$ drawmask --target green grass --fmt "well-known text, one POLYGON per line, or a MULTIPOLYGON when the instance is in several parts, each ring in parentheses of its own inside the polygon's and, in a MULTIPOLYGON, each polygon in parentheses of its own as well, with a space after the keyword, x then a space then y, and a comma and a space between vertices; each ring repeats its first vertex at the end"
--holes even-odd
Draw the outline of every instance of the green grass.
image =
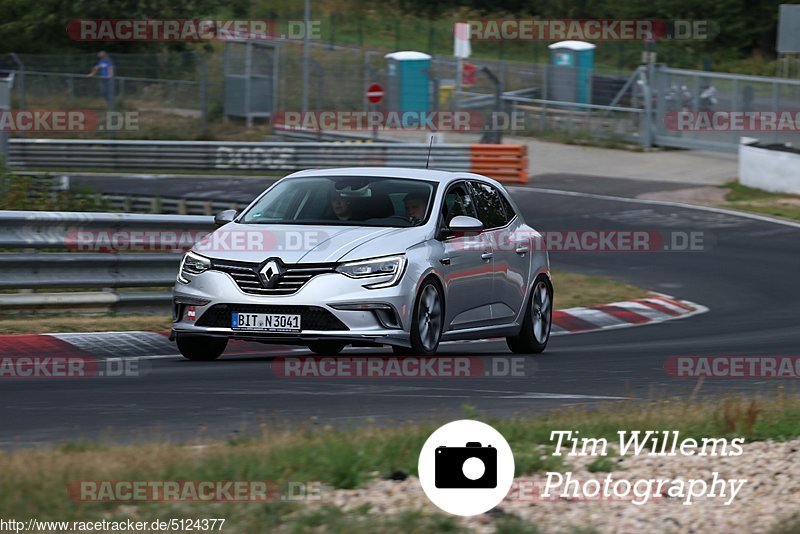
POLYGON ((595 137, 587 130, 577 130, 571 133, 563 130, 532 130, 523 132, 522 135, 533 137, 540 140, 579 146, 622 150, 638 152, 643 152, 644 148, 617 136, 612 135, 604 138, 595 137))
POLYGON ((612 458, 600 456, 593 460, 587 467, 587 471, 592 473, 603 472, 609 472, 613 471, 619 467, 618 463, 612 458))
POLYGON ((647 290, 626 283, 605 277, 579 274, 563 271, 557 269, 552 272, 554 291, 554 302, 557 309, 563 309, 575 307, 599 305, 620 301, 647 297, 647 290))
POLYGON ((796 534, 800 533, 800 512, 793 514, 793 515, 785 521, 779 522, 772 526, 768 532, 770 534, 796 534))
POLYGON ((355 511, 345 512, 336 507, 324 506, 313 511, 300 514, 294 519, 290 532, 296 532, 301 533, 316 529, 336 533, 347 533, 359 531, 365 531, 390 534, 400 532, 419 533, 430 532, 453 533, 468 532, 465 528, 460 525, 457 518, 443 514, 432 514, 419 511, 404 511, 394 515, 382 515, 370 514, 367 506, 355 511))
POLYGON ((739 201, 745 201, 775 198, 786 196, 778 193, 773 193, 759 189, 750 187, 743 185, 737 181, 732 181, 725 184, 729 191, 726 195, 726 200, 734 202, 739 201))
POLYGON ((496 534, 539 534, 541 531, 535 524, 529 523, 514 516, 503 516, 494 523, 496 534))
MULTIPOLYGON (((349 429, 264 427, 250 438, 232 443, 203 440, 203 448, 164 442, 131 446, 96 445, 84 442, 63 445, 49 450, 23 450, 0 453, 0 510, 14 510, 16 515, 67 520, 113 518, 193 517, 200 506, 172 503, 75 503, 68 498, 64 487, 72 480, 271 480, 281 485, 292 482, 319 482, 334 488, 356 488, 397 471, 415 475, 420 448, 440 422, 432 421, 406 426, 349 429)), ((784 440, 800 436, 800 397, 781 393, 758 400, 732 398, 721 401, 700 401, 670 400, 643 402, 639 399, 609 404, 593 410, 575 407, 524 417, 497 420, 481 417, 505 436, 514 452, 518 477, 544 471, 567 470, 569 466, 542 457, 541 453, 551 446, 550 434, 552 430, 574 429, 584 436, 616 438, 619 430, 671 429, 680 431, 682 438, 743 436, 748 440, 784 440)), ((206 503, 201 506, 206 517, 226 517, 234 531, 249 532, 257 524, 260 530, 284 525, 292 532, 332 525, 340 532, 360 525, 367 508, 355 513, 278 501, 270 503, 206 503)), ((457 532, 457 525, 444 518, 411 513, 375 519, 380 528, 400 528, 421 531, 434 528, 457 532)), ((508 519, 503 532, 533 532, 530 527, 508 519)))
POLYGON ((88 314, 84 315, 72 314, 61 314, 54 316, 44 314, 38 315, 33 320, 31 315, 25 315, 18 313, 14 315, 0 315, 0 335, 11 334, 18 334, 84 332, 107 331, 144 330, 170 330, 172 323, 170 315, 168 311, 162 315, 144 315, 88 314))
POLYGON ((728 190, 725 198, 727 202, 726 207, 796 220, 800 220, 800 195, 794 195, 769 192, 762 190, 745 186, 735 180, 724 185, 728 190))

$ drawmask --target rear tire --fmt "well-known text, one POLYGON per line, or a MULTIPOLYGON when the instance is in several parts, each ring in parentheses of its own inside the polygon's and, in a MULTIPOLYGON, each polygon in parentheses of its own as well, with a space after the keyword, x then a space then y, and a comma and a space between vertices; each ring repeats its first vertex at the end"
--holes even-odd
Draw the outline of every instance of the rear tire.
POLYGON ((530 353, 537 354, 544 351, 549 340, 552 321, 553 290, 545 275, 540 275, 536 280, 526 305, 526 310, 520 333, 516 336, 507 337, 506 341, 510 350, 515 353, 530 353))
POLYGON ((317 341, 307 343, 308 348, 317 355, 326 356, 335 356, 342 352, 346 344, 344 343, 332 341, 317 341))
POLYGON ((223 337, 217 337, 198 335, 177 335, 176 340, 177 346, 180 352, 185 358, 195 361, 209 361, 217 359, 224 351, 227 345, 228 339, 223 337))

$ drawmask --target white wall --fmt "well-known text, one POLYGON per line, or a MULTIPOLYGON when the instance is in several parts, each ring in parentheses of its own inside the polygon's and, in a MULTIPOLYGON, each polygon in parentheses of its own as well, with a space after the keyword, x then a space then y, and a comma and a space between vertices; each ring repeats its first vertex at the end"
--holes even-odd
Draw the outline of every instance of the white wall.
POLYGON ((800 154, 754 147, 743 143, 753 141, 747 138, 743 138, 739 148, 739 182, 744 185, 772 192, 796 194, 800 195, 800 154))

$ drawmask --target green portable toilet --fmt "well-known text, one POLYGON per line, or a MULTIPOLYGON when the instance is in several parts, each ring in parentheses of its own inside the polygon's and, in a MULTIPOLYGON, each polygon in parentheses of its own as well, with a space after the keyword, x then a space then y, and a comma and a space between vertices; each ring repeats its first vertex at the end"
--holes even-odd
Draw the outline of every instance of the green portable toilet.
POLYGON ((385 57, 387 61, 387 110, 401 112, 426 112, 431 110, 431 95, 429 69, 430 69, 431 55, 414 51, 400 51, 387 54, 385 57))
POLYGON ((548 81, 548 99, 582 103, 591 103, 591 86, 595 45, 591 43, 579 41, 563 41, 549 45, 550 55, 550 63, 548 81))

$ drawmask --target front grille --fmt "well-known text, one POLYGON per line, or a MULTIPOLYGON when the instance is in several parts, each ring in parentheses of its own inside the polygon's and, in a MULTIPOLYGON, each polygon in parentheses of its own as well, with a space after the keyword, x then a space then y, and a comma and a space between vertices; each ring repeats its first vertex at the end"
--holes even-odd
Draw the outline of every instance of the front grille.
POLYGON ((316 306, 286 305, 250 305, 228 304, 217 304, 208 309, 196 322, 196 326, 231 328, 231 312, 252 313, 291 314, 301 315, 301 330, 348 330, 350 329, 328 310, 324 308, 316 306))
POLYGON ((318 264, 302 264, 284 265, 285 271, 280 275, 276 284, 268 288, 264 286, 258 272, 262 264, 224 260, 212 260, 212 269, 226 273, 231 276, 241 290, 249 294, 274 296, 281 295, 290 295, 295 293, 314 277, 321 274, 335 272, 335 264, 330 263, 318 264))

